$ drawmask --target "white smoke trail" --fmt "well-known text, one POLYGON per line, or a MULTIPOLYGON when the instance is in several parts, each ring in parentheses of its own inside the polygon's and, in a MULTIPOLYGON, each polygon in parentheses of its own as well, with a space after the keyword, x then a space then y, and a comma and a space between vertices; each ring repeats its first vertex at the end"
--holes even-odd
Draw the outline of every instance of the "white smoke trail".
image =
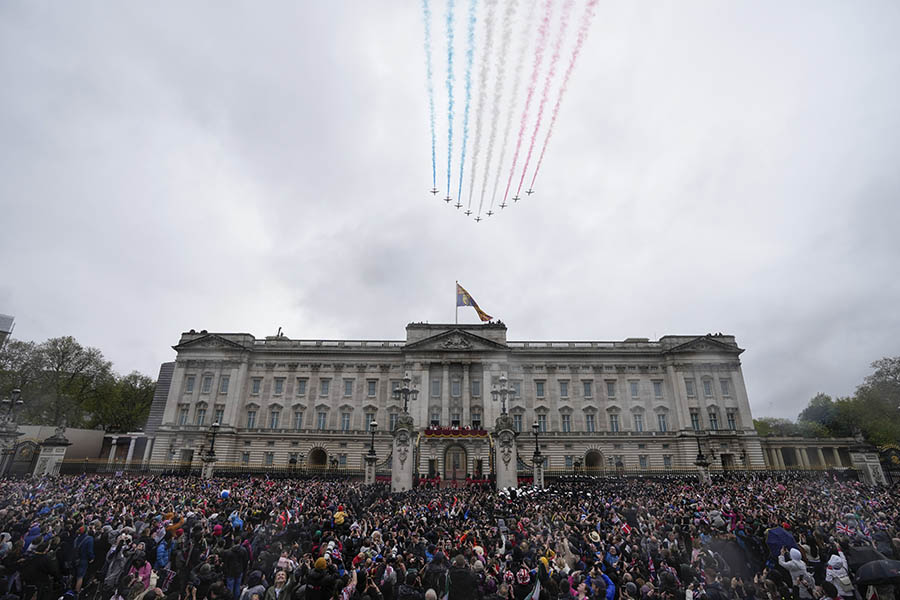
MULTIPOLYGON (((513 85, 510 98, 510 109, 507 114, 507 120, 505 125, 504 132, 493 189, 491 202, 489 210, 493 210, 501 175, 503 170, 503 163, 509 141, 509 137, 512 127, 514 112, 511 108, 517 97, 521 84, 523 68, 536 12, 537 0, 530 0, 525 26, 523 32, 520 49, 513 75, 513 85)), ((500 94, 503 91, 498 88, 496 93, 500 94)))
POLYGON ((488 11, 485 22, 486 32, 485 42, 479 74, 479 90, 475 134, 473 149, 469 190, 467 210, 471 209, 477 166, 481 145, 480 141, 482 128, 483 116, 487 93, 487 84, 493 40, 493 24, 497 0, 487 0, 488 11))
MULTIPOLYGON (((485 163, 483 170, 483 175, 478 212, 481 212, 487 187, 500 114, 500 106, 506 69, 506 59, 511 41, 514 20, 519 0, 509 0, 502 18, 503 28, 503 33, 496 67, 497 73, 495 80, 490 130, 485 163)), ((486 85, 484 88, 486 93, 486 85)))

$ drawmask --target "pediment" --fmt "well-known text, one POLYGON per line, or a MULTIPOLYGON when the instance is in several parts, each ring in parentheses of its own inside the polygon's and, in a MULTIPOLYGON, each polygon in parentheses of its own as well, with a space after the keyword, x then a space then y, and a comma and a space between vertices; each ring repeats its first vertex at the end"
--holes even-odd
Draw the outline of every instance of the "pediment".
POLYGON ((463 330, 452 329, 404 346, 404 351, 431 351, 454 352, 487 351, 508 350, 507 346, 482 337, 463 330))
POLYGON ((201 337, 173 346, 176 351, 180 351, 190 349, 204 349, 208 348, 231 349, 246 350, 246 348, 240 344, 236 343, 216 334, 208 334, 201 337))
POLYGON ((744 350, 738 347, 724 343, 711 336, 701 336, 667 350, 666 354, 683 353, 727 353, 735 355, 741 354, 744 350))

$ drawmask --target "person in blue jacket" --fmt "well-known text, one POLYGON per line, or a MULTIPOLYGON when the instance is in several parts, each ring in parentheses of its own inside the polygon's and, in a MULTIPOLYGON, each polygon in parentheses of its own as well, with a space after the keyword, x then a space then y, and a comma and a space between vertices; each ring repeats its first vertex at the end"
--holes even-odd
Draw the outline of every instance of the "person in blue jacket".
POLYGON ((89 564, 94 560, 94 542, 93 531, 89 531, 83 526, 79 529, 79 533, 74 542, 74 548, 77 562, 76 573, 75 594, 79 593, 83 584, 83 581, 88 569, 89 564))

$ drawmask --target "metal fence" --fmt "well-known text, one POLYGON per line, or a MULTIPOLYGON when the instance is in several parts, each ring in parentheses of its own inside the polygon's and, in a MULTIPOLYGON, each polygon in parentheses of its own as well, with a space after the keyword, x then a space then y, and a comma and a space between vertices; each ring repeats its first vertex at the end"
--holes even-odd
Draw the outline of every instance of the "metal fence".
MULTIPOLYGON (((267 475, 274 478, 360 479, 364 477, 364 470, 356 467, 296 465, 272 465, 248 463, 227 463, 223 462, 214 464, 213 470, 214 476, 229 477, 247 475, 267 475)), ((201 475, 203 464, 176 461, 154 462, 110 463, 104 460, 64 460, 61 465, 60 474, 80 474, 84 473, 170 475, 201 475)))

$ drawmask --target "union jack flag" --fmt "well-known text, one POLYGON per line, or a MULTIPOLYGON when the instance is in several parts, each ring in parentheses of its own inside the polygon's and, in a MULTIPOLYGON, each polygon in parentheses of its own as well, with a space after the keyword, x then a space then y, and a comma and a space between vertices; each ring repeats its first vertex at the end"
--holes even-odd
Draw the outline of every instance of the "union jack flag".
POLYGON ((841 534, 847 535, 849 536, 853 534, 854 530, 850 527, 840 522, 837 522, 836 525, 837 532, 841 534))

